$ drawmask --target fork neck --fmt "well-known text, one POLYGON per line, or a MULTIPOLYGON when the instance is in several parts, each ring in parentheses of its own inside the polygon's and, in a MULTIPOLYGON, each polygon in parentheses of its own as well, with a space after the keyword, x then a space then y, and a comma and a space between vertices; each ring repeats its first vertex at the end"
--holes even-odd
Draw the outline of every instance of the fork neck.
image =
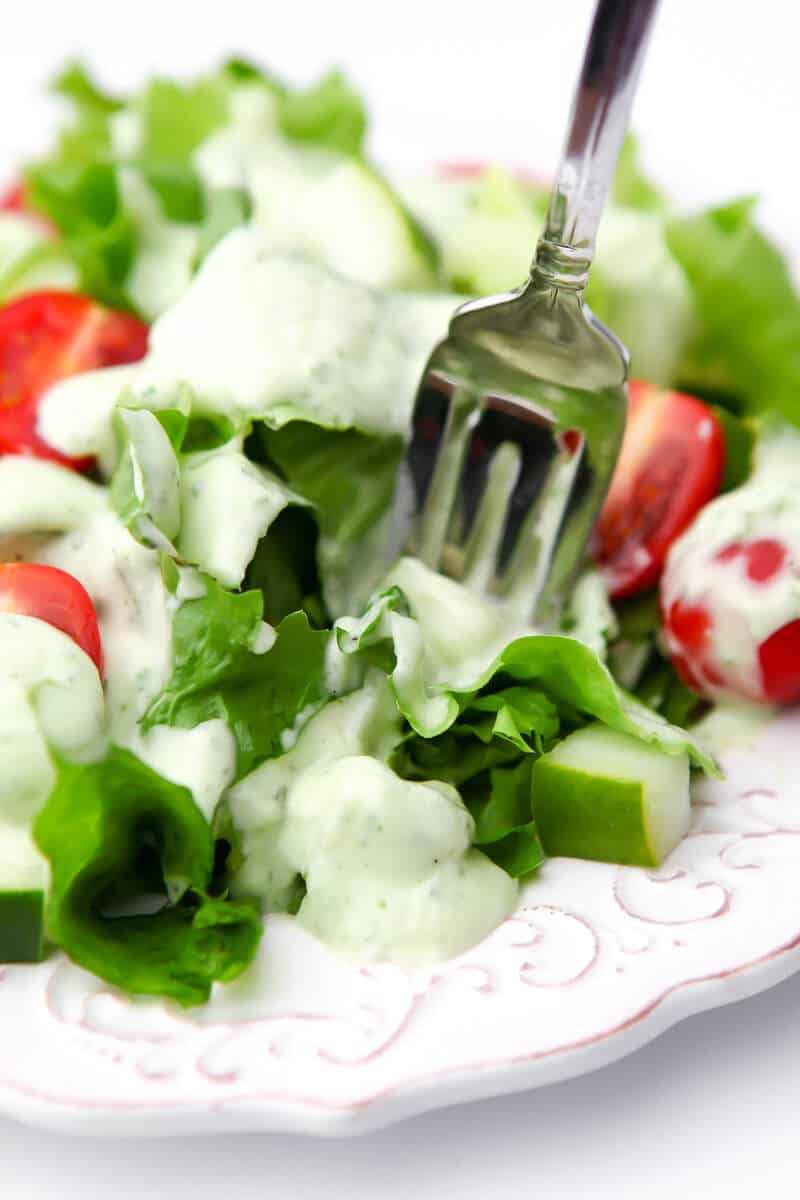
POLYGON ((559 168, 551 194, 545 226, 531 268, 532 277, 576 292, 585 286, 594 253, 597 229, 628 124, 633 98, 658 0, 598 0, 574 99, 559 168))

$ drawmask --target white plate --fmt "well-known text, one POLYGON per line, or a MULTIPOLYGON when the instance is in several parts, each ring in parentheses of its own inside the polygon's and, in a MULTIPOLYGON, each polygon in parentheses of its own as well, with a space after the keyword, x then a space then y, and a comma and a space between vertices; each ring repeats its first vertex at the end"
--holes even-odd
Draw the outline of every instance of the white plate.
POLYGON ((78 1132, 170 1134, 262 1129, 337 1135, 362 1131, 436 1107, 547 1084, 597 1068, 641 1046, 680 1019, 770 987, 800 968, 800 785, 797 774, 800 711, 776 720, 751 747, 726 755, 727 780, 698 784, 691 833, 658 872, 564 859, 550 860, 526 890, 516 914, 476 948, 435 969, 407 970, 388 964, 366 967, 341 962, 284 918, 270 918, 259 958, 244 980, 216 990, 210 1006, 185 1012, 169 1004, 128 1000, 59 956, 39 966, 0 968, 0 1111, 26 1121, 78 1132))

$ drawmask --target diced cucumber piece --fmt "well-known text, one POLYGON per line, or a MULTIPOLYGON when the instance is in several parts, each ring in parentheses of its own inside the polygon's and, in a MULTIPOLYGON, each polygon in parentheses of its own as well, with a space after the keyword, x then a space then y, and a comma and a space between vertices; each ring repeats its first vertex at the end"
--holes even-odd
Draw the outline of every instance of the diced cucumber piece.
POLYGON ((0 964, 38 962, 43 956, 44 910, 48 875, 48 864, 35 847, 27 829, 16 826, 0 826, 0 964))
POLYGON ((44 895, 41 890, 0 890, 0 964, 40 962, 43 955, 44 895))
POLYGON ((427 289, 437 283, 437 267, 434 250, 419 226, 384 180, 363 161, 324 149, 296 148, 274 143, 252 162, 250 182, 253 204, 253 223, 277 251, 301 253, 324 263, 342 275, 374 287, 390 288, 427 289))
POLYGON ((402 197, 424 226, 430 229, 441 249, 443 270, 448 284, 457 291, 471 295, 484 295, 517 287, 526 279, 533 250, 540 234, 545 208, 532 188, 503 169, 489 168, 476 179, 437 177, 399 181, 398 186, 402 197))
POLYGON ((689 759, 685 753, 668 755, 652 745, 597 723, 572 733, 547 754, 536 761, 533 771, 533 805, 538 831, 547 854, 642 866, 658 866, 688 831, 690 819, 689 759))

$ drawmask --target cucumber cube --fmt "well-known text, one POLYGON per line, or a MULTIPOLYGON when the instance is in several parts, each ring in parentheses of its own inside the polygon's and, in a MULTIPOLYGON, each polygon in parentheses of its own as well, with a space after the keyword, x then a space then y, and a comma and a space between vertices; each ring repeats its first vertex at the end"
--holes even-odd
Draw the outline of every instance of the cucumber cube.
POLYGON ((42 890, 25 890, 0 891, 0 964, 40 962, 43 956, 44 894, 42 890))
POLYGON ((654 746, 600 724, 591 724, 569 735, 548 754, 535 761, 532 780, 534 816, 546 854, 641 866, 658 866, 688 831, 690 820, 689 758, 685 753, 669 755, 654 746))

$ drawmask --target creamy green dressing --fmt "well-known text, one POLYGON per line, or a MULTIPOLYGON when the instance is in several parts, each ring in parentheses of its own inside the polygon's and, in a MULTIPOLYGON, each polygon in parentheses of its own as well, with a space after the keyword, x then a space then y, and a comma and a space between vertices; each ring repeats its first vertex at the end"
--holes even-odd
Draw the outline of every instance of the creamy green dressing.
POLYGON ((158 199, 134 168, 121 168, 118 172, 118 182, 123 203, 135 222, 137 231, 137 251, 132 268, 125 281, 126 290, 137 309, 147 321, 151 321, 177 301, 190 284, 199 243, 197 227, 170 221, 165 217, 158 199))
POLYGON ((134 385, 136 391, 169 389, 182 380, 193 389, 201 409, 226 415, 237 425, 258 416, 276 427, 292 419, 309 419, 332 428, 357 427, 371 433, 405 432, 411 402, 429 349, 444 332, 453 305, 450 297, 406 297, 372 291, 338 276, 321 265, 272 253, 254 229, 233 230, 209 255, 185 295, 152 326, 150 352, 142 364, 134 385))
POLYGON ((65 531, 106 510, 107 502, 105 490, 72 470, 42 459, 18 455, 0 456, 0 494, 3 500, 0 510, 0 538, 22 534, 65 531))
POLYGON ((37 419, 37 429, 41 437, 50 445, 62 453, 73 457, 96 456, 105 475, 111 475, 117 456, 112 420, 115 404, 138 375, 138 364, 125 364, 86 372, 65 378, 48 389, 40 403, 37 419))
POLYGON ((338 430, 354 426, 367 432, 405 434, 420 374, 433 345, 444 335, 455 302, 448 296, 383 293, 344 279, 319 264, 271 253, 255 229, 232 230, 207 258, 185 293, 151 328, 149 355, 139 364, 86 373, 58 383, 47 392, 40 407, 39 432, 50 444, 68 454, 96 454, 105 466, 114 461, 113 408, 125 388, 126 400, 148 408, 170 407, 181 384, 191 387, 195 411, 225 415, 238 429, 259 418, 276 427, 295 419, 307 419, 338 430))
POLYGON ((177 548, 183 558, 195 564, 227 587, 241 586, 248 565, 253 559, 257 545, 279 513, 290 503, 305 504, 279 478, 251 461, 242 453, 237 442, 215 451, 186 455, 181 465, 180 492, 181 518, 177 548))
POLYGON ((4 766, 0 775, 0 867, 3 886, 45 887, 48 879, 47 864, 35 848, 30 837, 31 822, 50 794, 56 778, 48 746, 70 757, 87 758, 102 755, 105 743, 103 694, 98 673, 92 661, 71 638, 49 624, 32 617, 0 611, 0 757, 4 766))
POLYGON ((177 601, 164 586, 157 554, 136 542, 112 512, 106 511, 61 537, 51 540, 37 555, 37 560, 61 568, 76 577, 91 595, 97 612, 105 659, 106 726, 111 740, 130 749, 167 778, 190 788, 199 807, 210 819, 222 793, 234 776, 237 755, 233 736, 222 719, 208 721, 191 730, 157 727, 143 734, 137 725, 148 704, 162 689, 170 676, 172 652, 172 621, 177 601))
POLYGON ((296 921, 344 954, 362 959, 420 963, 454 955, 483 938, 512 910, 517 898, 516 882, 470 845, 475 827, 456 790, 446 784, 404 782, 382 761, 398 737, 399 719, 384 678, 377 676, 355 693, 327 705, 305 725, 293 747, 282 757, 268 761, 230 790, 227 803, 242 838, 243 864, 236 881, 238 891, 259 894, 266 908, 285 909, 302 877, 306 888, 296 921))

